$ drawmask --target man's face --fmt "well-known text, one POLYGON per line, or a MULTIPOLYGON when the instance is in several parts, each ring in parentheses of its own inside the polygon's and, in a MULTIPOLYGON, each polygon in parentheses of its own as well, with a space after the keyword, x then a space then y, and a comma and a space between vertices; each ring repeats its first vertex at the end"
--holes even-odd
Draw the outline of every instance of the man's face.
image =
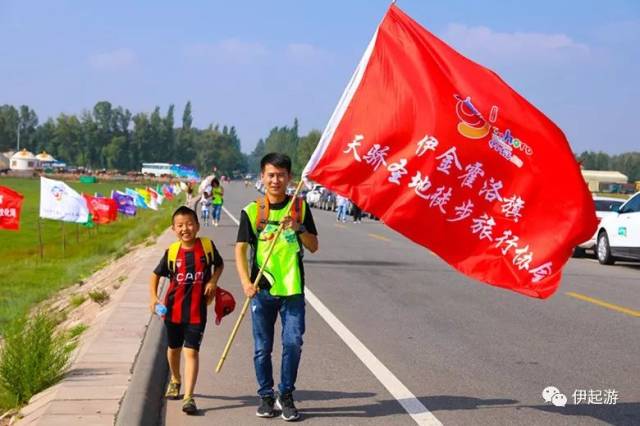
POLYGON ((199 224, 195 220, 192 215, 188 214, 186 215, 176 215, 174 218, 172 228, 180 241, 184 243, 190 243, 194 242, 196 237, 199 230, 199 224))
POLYGON ((270 164, 266 164, 261 174, 261 180, 265 187, 267 193, 273 196, 281 196, 285 194, 291 175, 286 169, 277 167, 270 164))

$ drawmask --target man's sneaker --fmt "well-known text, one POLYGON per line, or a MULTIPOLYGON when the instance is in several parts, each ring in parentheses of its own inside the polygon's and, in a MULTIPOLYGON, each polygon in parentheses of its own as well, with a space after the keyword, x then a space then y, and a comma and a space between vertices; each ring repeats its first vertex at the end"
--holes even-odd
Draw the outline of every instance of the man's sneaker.
POLYGON ((282 395, 278 394, 275 405, 276 409, 281 410, 281 418, 287 421, 294 421, 299 419, 299 414, 294 404, 293 397, 291 393, 287 394, 282 395))
POLYGON ((192 415, 197 413, 197 407, 193 398, 191 397, 187 397, 183 400, 182 411, 188 415, 192 415))
POLYGON ((265 396, 260 398, 260 404, 256 412, 256 416, 266 418, 270 418, 275 416, 274 406, 275 400, 273 396, 265 396))
POLYGON ((177 399, 179 398, 180 388, 181 384, 178 382, 170 381, 168 385, 165 393, 165 397, 168 399, 177 399))

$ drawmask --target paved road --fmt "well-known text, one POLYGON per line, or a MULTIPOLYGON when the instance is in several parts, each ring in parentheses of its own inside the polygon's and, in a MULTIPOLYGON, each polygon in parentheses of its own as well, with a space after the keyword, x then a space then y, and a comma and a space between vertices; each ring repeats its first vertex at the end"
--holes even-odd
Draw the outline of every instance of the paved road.
MULTIPOLYGON (((640 308, 640 265, 601 266, 593 259, 570 260, 559 292, 548 301, 537 300, 468 280, 431 253, 373 220, 357 224, 337 224, 332 213, 313 209, 320 234, 320 251, 305 258, 308 293, 307 329, 296 398, 306 425, 384 425, 439 424, 451 425, 614 424, 640 424, 640 340, 638 331, 640 308), (608 390, 616 390, 618 399, 615 405, 574 404, 573 393, 608 390), (555 407, 541 398, 543 388, 554 385, 569 399, 566 407, 555 407), (316 310, 319 302, 344 326, 340 335, 350 334, 343 340, 316 310)), ((188 418, 179 411, 179 402, 168 401, 164 417, 166 425, 272 424, 280 419, 265 420, 254 417, 256 401, 249 316, 244 323, 221 374, 213 372, 237 312, 220 327, 209 323, 202 349, 202 365, 196 398, 202 415, 188 418)), ((221 283, 242 301, 232 255, 237 226, 226 213, 219 228, 207 228, 203 234, 214 237, 227 265, 221 283)), ((237 218, 242 206, 257 196, 257 192, 232 183, 226 190, 225 207, 237 218)), ((274 358, 279 366, 279 351, 274 358)))

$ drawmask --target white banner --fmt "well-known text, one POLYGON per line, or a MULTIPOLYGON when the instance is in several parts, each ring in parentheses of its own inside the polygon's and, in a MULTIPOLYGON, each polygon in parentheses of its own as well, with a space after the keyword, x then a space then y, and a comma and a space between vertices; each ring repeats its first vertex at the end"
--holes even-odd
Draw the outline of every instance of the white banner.
POLYGON ((86 223, 89 217, 89 213, 85 199, 73 189, 63 182, 41 177, 40 216, 39 217, 77 223, 86 223))

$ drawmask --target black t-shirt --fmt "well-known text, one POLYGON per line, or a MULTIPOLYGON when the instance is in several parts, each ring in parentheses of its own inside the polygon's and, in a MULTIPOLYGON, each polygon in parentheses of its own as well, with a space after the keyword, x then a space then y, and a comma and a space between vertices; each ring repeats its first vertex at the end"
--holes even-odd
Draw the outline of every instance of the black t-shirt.
MULTIPOLYGON (((259 271, 259 267, 256 262, 255 250, 256 250, 257 237, 254 232, 246 212, 242 210, 240 219, 240 223, 237 236, 237 242, 242 242, 249 243, 251 247, 250 261, 252 265, 251 270, 251 280, 255 281, 259 271)), ((308 232, 317 236, 317 230, 312 215, 311 210, 304 200, 303 202, 305 214, 302 223, 308 232)), ((283 202, 270 204, 269 207, 270 210, 279 210, 284 209, 291 198, 288 196, 283 202)), ((299 240, 302 250, 299 252, 298 259, 301 275, 301 283, 304 288, 304 270, 302 261, 303 253, 303 245, 299 240)), ((259 288, 264 289, 269 289, 270 285, 267 279, 263 276, 260 281, 259 288)))

